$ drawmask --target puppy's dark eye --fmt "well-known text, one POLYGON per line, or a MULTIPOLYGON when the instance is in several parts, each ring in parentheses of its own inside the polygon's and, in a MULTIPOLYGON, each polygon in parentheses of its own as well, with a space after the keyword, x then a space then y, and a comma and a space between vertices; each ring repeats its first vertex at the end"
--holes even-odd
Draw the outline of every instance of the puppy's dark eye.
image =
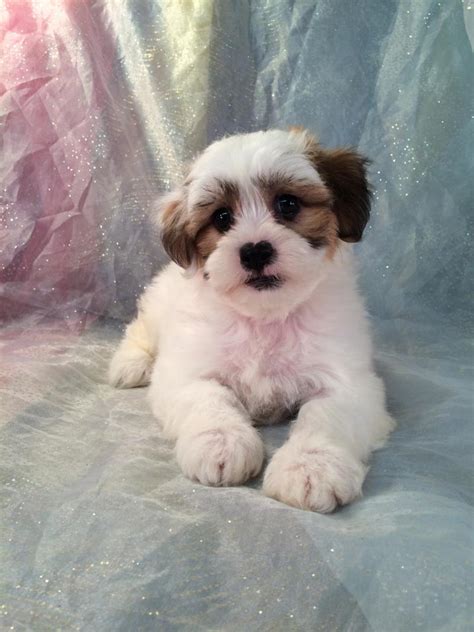
POLYGON ((274 205, 274 209, 278 216, 285 220, 293 220, 296 216, 300 210, 300 203, 297 197, 289 194, 283 194, 275 198, 274 205))
POLYGON ((227 208, 218 208, 213 214, 211 219, 212 223, 217 230, 222 233, 227 232, 233 224, 233 215, 231 209, 227 208))

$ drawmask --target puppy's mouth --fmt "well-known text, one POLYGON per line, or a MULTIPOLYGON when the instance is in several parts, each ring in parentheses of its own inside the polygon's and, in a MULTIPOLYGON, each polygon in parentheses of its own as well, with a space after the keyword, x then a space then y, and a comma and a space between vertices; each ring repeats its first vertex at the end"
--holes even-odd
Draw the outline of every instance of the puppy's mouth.
POLYGON ((275 275, 260 275, 256 276, 252 276, 245 281, 246 285, 250 286, 259 291, 270 289, 276 289, 280 287, 283 283, 282 279, 275 275))

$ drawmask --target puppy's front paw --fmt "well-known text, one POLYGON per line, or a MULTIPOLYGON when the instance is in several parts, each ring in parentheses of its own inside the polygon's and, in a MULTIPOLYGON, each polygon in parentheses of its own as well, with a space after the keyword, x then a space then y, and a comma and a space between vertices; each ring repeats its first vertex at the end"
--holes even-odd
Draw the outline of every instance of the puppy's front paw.
POLYGON ((337 505, 347 504, 360 495, 367 469, 365 465, 353 457, 345 450, 335 446, 311 449, 290 441, 276 452, 266 470, 263 486, 263 490, 266 495, 298 508, 326 513, 334 510, 337 505))
POLYGON ((262 466, 264 455, 263 445, 259 435, 253 427, 244 424, 211 429, 195 434, 179 436, 176 446, 177 459, 184 474, 189 478, 206 485, 226 486, 239 484, 258 474, 262 466))

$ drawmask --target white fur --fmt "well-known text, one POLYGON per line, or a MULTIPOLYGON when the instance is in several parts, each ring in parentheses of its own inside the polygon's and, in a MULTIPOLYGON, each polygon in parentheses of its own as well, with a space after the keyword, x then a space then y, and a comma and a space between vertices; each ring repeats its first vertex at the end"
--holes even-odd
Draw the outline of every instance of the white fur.
POLYGON ((190 276, 172 262, 155 279, 140 300, 138 318, 131 324, 111 363, 110 380, 114 385, 128 387, 151 381, 149 392, 151 406, 167 437, 176 441, 177 459, 185 475, 210 486, 240 484, 261 470, 264 454, 262 441, 252 424, 277 422, 299 407, 286 444, 275 453, 266 470, 263 487, 265 494, 297 507, 325 512, 359 497, 371 451, 382 444, 394 425, 385 408, 384 387, 372 367, 372 350, 364 308, 356 287, 355 266, 350 246, 342 243, 331 260, 325 257, 324 249, 315 250, 299 235, 274 221, 251 182, 252 174, 277 171, 320 182, 319 175, 302 154, 301 138, 285 132, 269 132, 229 138, 212 145, 196 162, 190 174, 187 212, 213 177, 232 178, 242 192, 242 213, 233 229, 223 236, 203 269, 190 276), (278 258, 264 273, 280 275, 284 282, 281 288, 259 291, 244 284, 247 275, 240 266, 238 249, 245 241, 269 240, 278 250, 278 258))

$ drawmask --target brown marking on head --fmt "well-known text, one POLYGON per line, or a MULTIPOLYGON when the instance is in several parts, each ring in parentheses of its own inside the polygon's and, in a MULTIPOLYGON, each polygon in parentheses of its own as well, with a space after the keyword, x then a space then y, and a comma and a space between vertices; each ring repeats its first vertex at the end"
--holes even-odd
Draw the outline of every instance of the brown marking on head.
POLYGON ((196 250, 198 254, 198 266, 202 266, 209 256, 210 256, 217 246, 218 242, 222 235, 213 225, 209 223, 201 228, 195 238, 196 250))
POLYGON ((279 195, 288 194, 295 196, 301 204, 301 209, 295 218, 289 222, 280 218, 278 221, 304 238, 315 248, 327 246, 327 255, 330 259, 336 250, 338 241, 338 226, 336 217, 331 208, 332 199, 331 194, 325 185, 302 179, 292 178, 275 173, 269 177, 258 179, 258 185, 263 194, 269 209, 273 209, 274 201, 279 195))
POLYGON ((221 207, 232 207, 238 199, 238 186, 233 182, 218 178, 214 178, 208 185, 204 187, 201 197, 195 204, 196 210, 203 209, 207 209, 212 206, 214 210, 221 207))
POLYGON ((161 236, 163 245, 169 257, 179 265, 185 268, 189 267, 193 260, 195 253, 195 246, 194 241, 188 231, 189 227, 185 217, 185 208, 183 198, 172 197, 169 201, 164 200, 164 207, 161 213, 161 236))
MULTIPOLYGON (((235 209, 238 204, 238 189, 236 184, 220 179, 215 179, 204 188, 201 197, 195 202, 188 215, 186 211, 185 193, 173 193, 163 198, 161 216, 162 238, 164 247, 170 258, 183 267, 187 268, 193 263, 199 267, 203 266, 205 261, 216 247, 219 240, 222 235, 211 223, 212 214, 218 209, 224 207, 235 209)), ((189 177, 185 184, 185 191, 189 188, 191 181, 189 177)))
POLYGON ((230 208, 235 213, 239 205, 239 193, 237 184, 233 182, 217 178, 204 188, 201 198, 195 204, 191 211, 191 216, 189 230, 194 238, 197 256, 196 261, 198 267, 202 267, 207 259, 215 249, 222 235, 213 225, 211 221, 212 216, 215 211, 221 208, 230 208))
POLYGON ((300 212, 290 226, 294 231, 303 237, 315 248, 327 247, 326 256, 332 258, 337 248, 338 242, 338 228, 337 221, 332 211, 328 207, 320 206, 315 207, 303 206, 300 212))
POLYGON ((306 153, 332 195, 332 209, 337 218, 339 238, 349 242, 355 242, 360 240, 370 215, 371 192, 366 173, 366 167, 369 161, 351 148, 342 148, 329 150, 321 147, 314 137, 305 132, 306 140, 306 153))
POLYGON ((272 200, 279 195, 288 194, 296 196, 305 204, 309 206, 329 205, 331 200, 330 194, 325 186, 316 184, 313 181, 296 177, 290 177, 277 171, 265 176, 260 176, 254 180, 254 184, 256 184, 267 200, 272 200))

